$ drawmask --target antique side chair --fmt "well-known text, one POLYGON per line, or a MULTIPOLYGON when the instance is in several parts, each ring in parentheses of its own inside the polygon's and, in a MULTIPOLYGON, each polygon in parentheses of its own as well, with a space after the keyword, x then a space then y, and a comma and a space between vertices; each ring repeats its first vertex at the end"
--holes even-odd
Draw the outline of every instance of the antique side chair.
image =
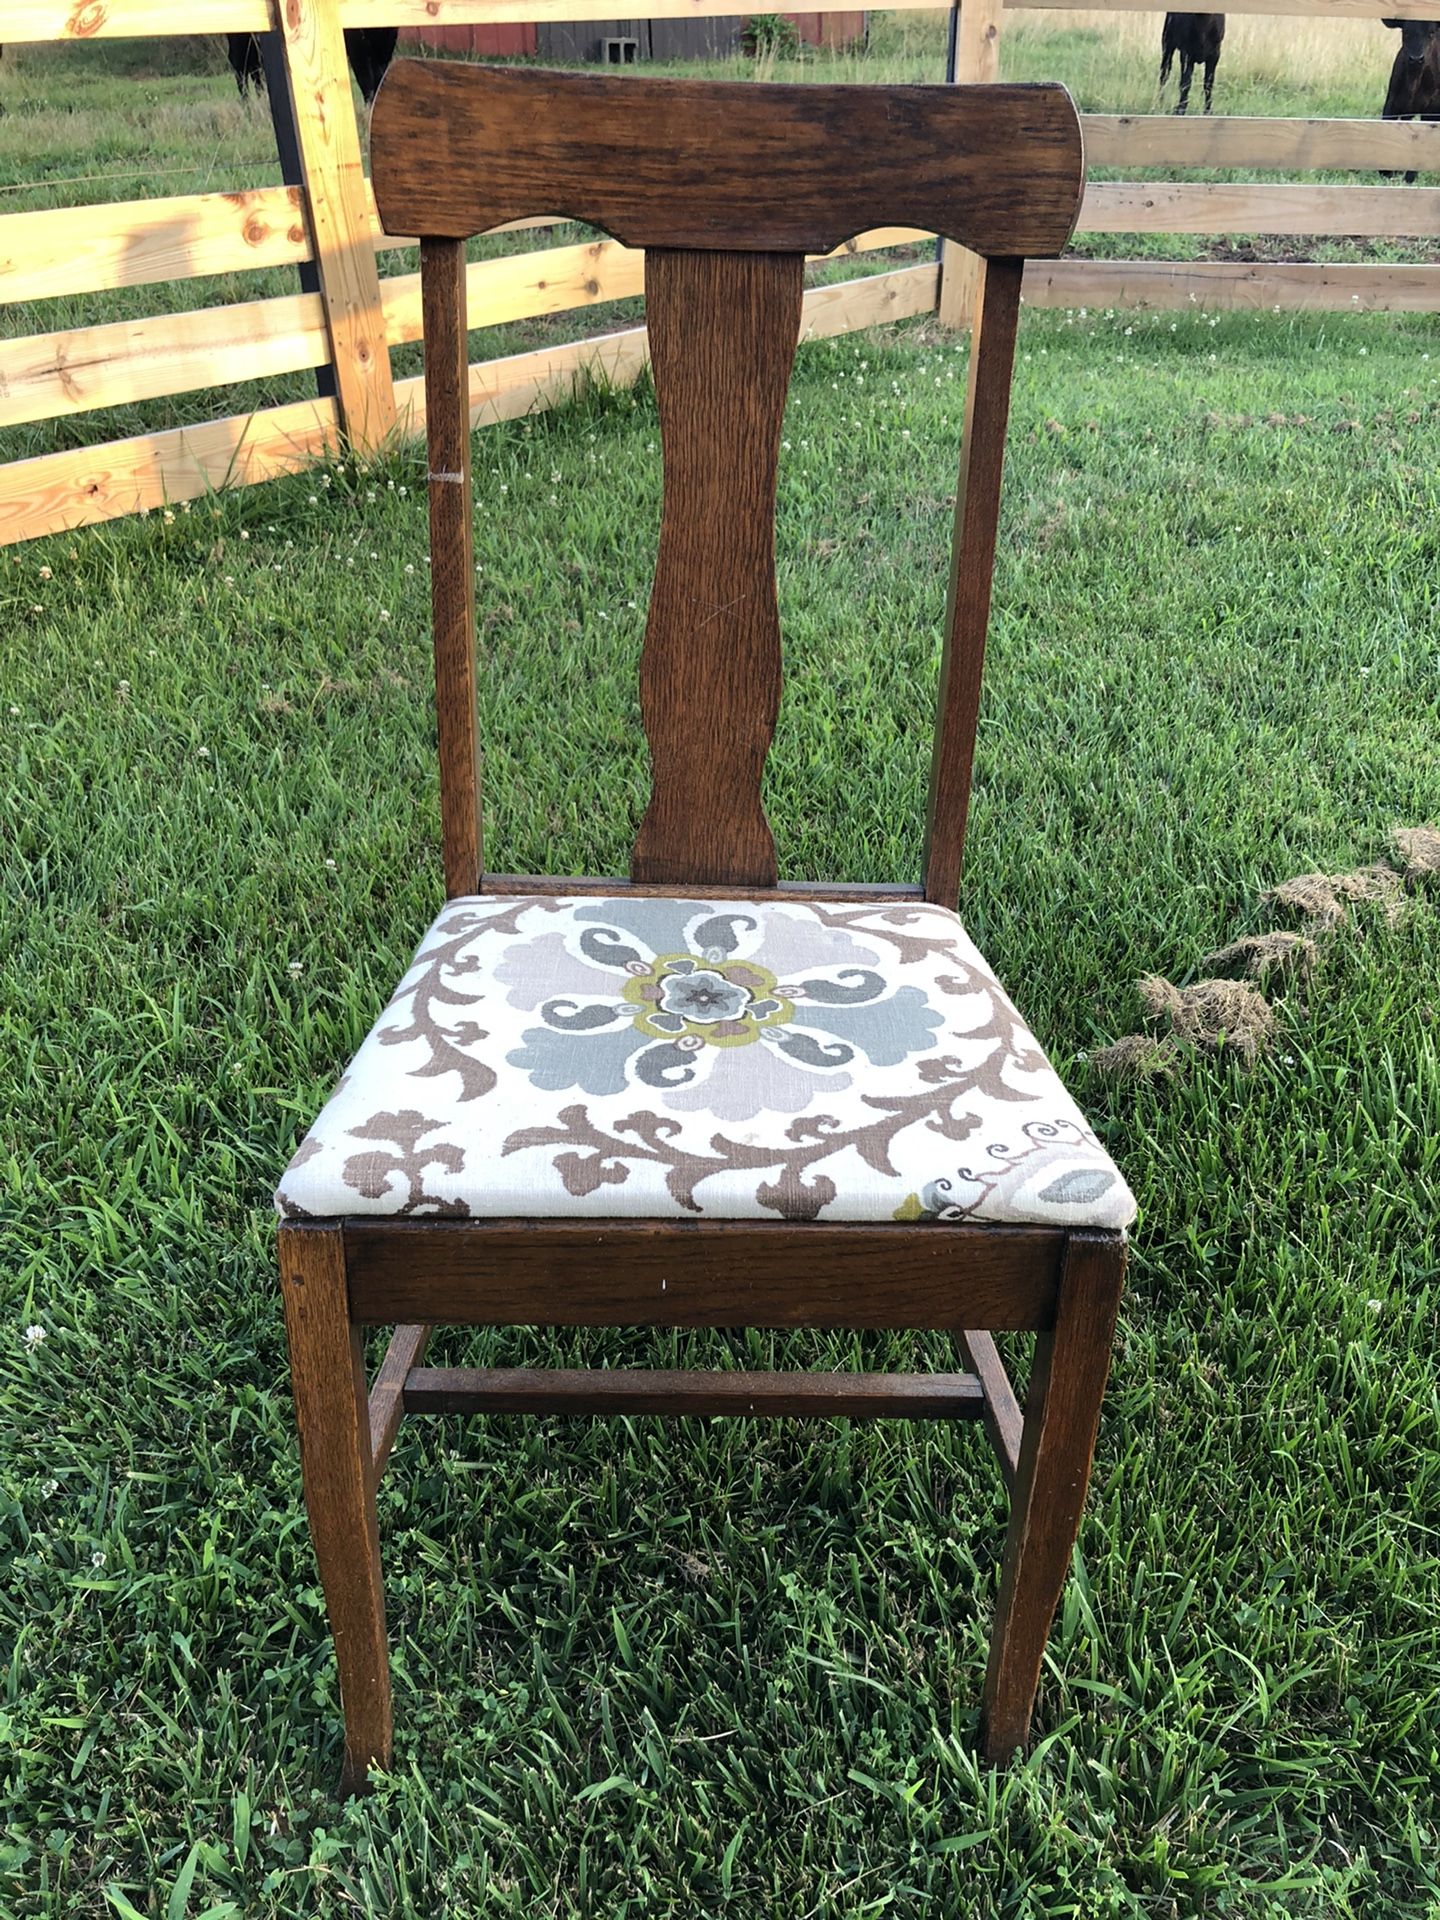
POLYGON ((956 915, 1024 258, 1060 252, 1077 218, 1084 168, 1076 110, 1059 86, 738 86, 404 61, 392 68, 373 111, 372 173, 386 230, 421 237, 434 635, 446 906, 280 1183, 279 1254, 308 1513, 339 1663, 348 1786, 390 1761, 393 1726, 375 1492, 403 1413, 468 1411, 980 1418, 1013 1497, 983 1704, 983 1748, 998 1761, 1025 1744, 1043 1651, 1082 1513, 1120 1294, 1132 1196, 956 915), (663 439, 663 518, 640 674, 653 783, 626 880, 492 876, 481 862, 464 242, 506 221, 542 213, 588 222, 645 253, 649 338, 663 439), (781 692, 773 519, 783 405, 801 325, 804 260, 884 221, 933 230, 981 255, 922 879, 920 885, 781 884, 760 786, 781 692), (422 1365, 431 1324, 949 1330, 967 1354, 969 1372, 914 1374, 453 1370, 422 1365), (995 1328, 1037 1335, 1023 1417, 992 1340, 995 1328), (365 1328, 397 1327, 369 1392, 361 1358, 365 1328))

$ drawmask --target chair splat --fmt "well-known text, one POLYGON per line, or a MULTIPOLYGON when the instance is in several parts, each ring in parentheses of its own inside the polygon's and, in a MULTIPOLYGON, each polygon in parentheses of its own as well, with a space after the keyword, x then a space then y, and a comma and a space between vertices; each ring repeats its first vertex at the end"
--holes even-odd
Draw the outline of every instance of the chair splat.
POLYGON ((769 888, 778 880, 774 843, 761 800, 761 781, 780 703, 781 649, 774 561, 774 512, 783 411, 801 317, 803 255, 654 248, 646 258, 647 313, 664 457, 662 524, 641 668, 641 706, 652 762, 652 792, 631 856, 635 881, 672 884, 699 882, 769 888))

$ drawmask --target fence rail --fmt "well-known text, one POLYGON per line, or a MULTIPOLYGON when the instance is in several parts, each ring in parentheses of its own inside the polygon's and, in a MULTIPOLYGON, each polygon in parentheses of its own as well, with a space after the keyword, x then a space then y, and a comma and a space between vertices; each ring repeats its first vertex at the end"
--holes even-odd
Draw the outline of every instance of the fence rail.
MULTIPOLYGON (((333 368, 335 396, 0 465, 0 544, 191 498, 221 484, 264 480, 347 443, 363 453, 423 423, 423 382, 392 377, 390 350, 421 337, 418 273, 379 274, 376 254, 415 242, 382 233, 365 174, 340 28, 368 24, 454 25, 609 18, 613 0, 185 0, 7 0, 5 42, 278 30, 293 107, 303 184, 0 215, 0 308, 118 288, 314 263, 320 290, 0 339, 0 428, 311 368, 333 368)), ((1440 265, 1068 260, 1031 267, 1024 288, 1031 305, 1440 311, 1440 265)), ((1090 183, 1079 224, 1084 233, 1440 236, 1440 188, 1107 179, 1090 183)), ((1380 168, 1440 171, 1440 126, 1358 120, 1086 115, 1083 128, 1091 167, 1367 172, 1380 168)), ((466 271, 474 329, 595 307, 643 293, 643 254, 602 238, 476 261, 466 271)), ((476 364, 469 381, 475 423, 517 416, 570 392, 588 368, 616 383, 635 378, 647 362, 643 326, 476 364)), ((817 287, 806 294, 805 331, 815 338, 935 309, 946 324, 968 325, 974 274, 962 250, 946 247, 944 260, 817 287)), ((997 78, 1005 0, 966 0, 956 11, 954 79, 997 78)), ((1231 11, 1370 18, 1427 16, 1434 0, 1232 0, 1231 11)), ((649 0, 644 18, 696 17, 734 12, 734 0, 649 0)), ((888 227, 858 237, 837 253, 864 253, 934 237, 888 227)), ((1105 0, 1106 11, 1136 11, 1140 0, 1105 0)), ((512 222, 514 228, 553 229, 553 218, 512 222)))

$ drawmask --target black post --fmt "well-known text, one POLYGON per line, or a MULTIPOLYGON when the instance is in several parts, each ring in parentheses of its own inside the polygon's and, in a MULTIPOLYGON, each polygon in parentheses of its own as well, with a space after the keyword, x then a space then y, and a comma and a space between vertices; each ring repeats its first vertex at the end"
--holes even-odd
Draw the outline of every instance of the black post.
MULTIPOLYGON (((280 31, 273 30, 256 36, 263 68, 268 102, 283 181, 287 186, 303 186, 303 173, 291 92, 280 31)), ((335 399, 337 391, 333 366, 328 361, 315 368, 317 395, 323 399, 335 399)), ((300 287, 303 292, 320 293, 318 263, 314 259, 298 264, 300 287)))

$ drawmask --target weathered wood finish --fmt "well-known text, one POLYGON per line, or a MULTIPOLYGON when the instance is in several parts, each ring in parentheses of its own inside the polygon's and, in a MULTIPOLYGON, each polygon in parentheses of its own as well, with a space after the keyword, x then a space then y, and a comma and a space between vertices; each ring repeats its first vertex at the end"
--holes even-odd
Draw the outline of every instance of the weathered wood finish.
POLYGON ((396 426, 396 406, 358 133, 350 96, 350 77, 338 14, 331 0, 286 0, 277 10, 285 65, 290 85, 305 192, 334 369, 340 422, 347 439, 362 453, 376 450, 396 426))
POLYGON ((1300 171, 1327 169, 1373 172, 1377 168, 1440 170, 1440 123, 1381 122, 1374 119, 1287 119, 1244 116, 1082 115, 1087 166, 1282 169, 1300 171))
POLYGON ((1346 312, 1435 312, 1440 306, 1440 265, 1399 266, 1341 263, 1091 261, 1031 262, 1026 271, 1023 296, 1028 304, 1047 307, 1122 306, 1143 310, 1260 310, 1277 307, 1287 310, 1346 312))
POLYGON ((1013 361, 1024 263, 1017 258, 982 263, 980 306, 972 339, 948 602, 943 646, 924 861, 924 898, 953 909, 958 899, 990 604, 1013 361))
MULTIPOLYGON (((1004 0, 952 0, 955 9, 946 78, 952 84, 962 77, 967 84, 993 84, 999 81, 999 36, 1004 0)), ((977 255, 953 239, 943 239, 940 248, 940 273, 936 314, 942 326, 958 330, 972 325, 980 289, 982 262, 977 255)))
POLYGON ((972 1374, 756 1373, 610 1369, 560 1370, 415 1368, 404 1385, 404 1408, 407 1413, 565 1413, 583 1416, 618 1415, 947 1419, 984 1417, 986 1395, 972 1374))
POLYGON ((387 1767, 390 1759, 392 1710, 370 1426, 360 1328, 348 1315, 343 1238, 339 1228, 282 1226, 279 1233, 280 1270, 307 1513, 336 1650, 345 1722, 344 1789, 362 1788, 370 1766, 387 1767))
POLYGON ((482 857, 476 669, 465 257, 463 242, 425 239, 421 243, 421 269, 426 338, 425 377, 433 640, 441 798, 443 864, 448 898, 476 892, 482 857))
POLYGON ((1272 183, 1092 182, 1087 189, 1078 228, 1082 232, 1393 236, 1433 237, 1440 233, 1440 188, 1338 185, 1277 185, 1272 183))
POLYGON ((804 264, 802 255, 658 249, 646 254, 646 313, 664 456, 664 495, 658 553, 641 667, 641 708, 652 761, 652 792, 632 853, 631 872, 637 882, 771 887, 778 877, 774 844, 761 801, 761 781, 780 703, 780 633, 774 565, 774 509, 782 419, 801 315, 804 264))
POLYGON ((564 73, 406 60, 393 63, 372 111, 372 179, 383 222, 391 231, 465 238, 517 217, 544 212, 584 220, 634 247, 820 253, 883 221, 900 222, 961 241, 977 252, 1056 255, 1065 247, 1077 216, 1083 168, 1078 117, 1068 94, 1057 86, 927 87, 734 84, 564 73))
POLYGON ((411 1222, 356 1216, 343 1224, 351 1316, 360 1324, 418 1323, 496 1325, 951 1329, 965 1325, 1032 1330, 1050 1324, 1066 1235, 1059 1229, 807 1222, 609 1221, 411 1222))
POLYGON ((1067 1574, 1087 1489, 1123 1280, 1126 1249, 1123 1235, 1072 1234, 1067 1247, 1054 1326, 1039 1333, 1029 1386, 984 1697, 982 1738, 988 1758, 1003 1762, 1026 1743, 1045 1644, 1067 1574))

